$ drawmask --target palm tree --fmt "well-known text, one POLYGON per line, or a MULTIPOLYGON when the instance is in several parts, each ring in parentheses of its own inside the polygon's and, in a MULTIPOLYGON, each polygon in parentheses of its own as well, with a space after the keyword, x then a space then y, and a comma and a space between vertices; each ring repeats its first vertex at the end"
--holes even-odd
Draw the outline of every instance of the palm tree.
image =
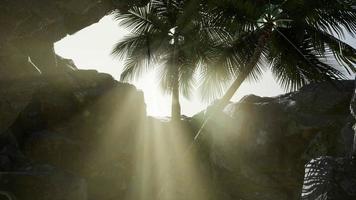
MULTIPOLYGON (((230 29, 231 37, 218 51, 223 52, 223 56, 239 66, 238 71, 235 72, 236 78, 221 99, 213 112, 221 110, 225 107, 246 78, 260 79, 264 67, 269 67, 280 84, 287 90, 295 90, 308 83, 318 81, 339 80, 345 78, 343 71, 348 73, 355 72, 356 56, 356 50, 339 39, 346 32, 352 35, 356 33, 356 9, 351 0, 337 0, 333 1, 323 0, 308 1, 304 0, 261 0, 257 1, 239 0, 210 1, 211 11, 219 14, 222 23, 230 29)), ((211 115, 206 118, 196 137, 197 139, 211 115)))
POLYGON ((194 74, 202 62, 203 51, 207 49, 209 39, 220 38, 218 32, 212 29, 212 23, 199 15, 200 4, 196 1, 172 0, 153 0, 144 7, 134 7, 126 13, 121 13, 117 12, 115 16, 121 25, 131 31, 131 35, 118 42, 113 50, 113 54, 121 58, 126 58, 124 69, 121 76, 121 80, 129 80, 141 75, 143 71, 157 66, 161 66, 161 84, 164 91, 172 94, 172 108, 171 113, 173 121, 180 119, 181 111, 179 97, 181 92, 184 96, 189 96, 190 91, 194 83, 194 74), (204 24, 210 26, 204 28, 204 24))

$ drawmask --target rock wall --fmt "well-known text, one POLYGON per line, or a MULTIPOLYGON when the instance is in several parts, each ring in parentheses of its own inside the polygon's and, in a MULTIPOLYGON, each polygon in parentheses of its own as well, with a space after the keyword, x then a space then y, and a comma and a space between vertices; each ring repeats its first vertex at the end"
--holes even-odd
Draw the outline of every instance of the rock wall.
POLYGON ((125 10, 134 5, 142 5, 148 2, 147 0, 134 0, 132 1, 124 0, 53 0, 49 1, 43 0, 1 0, 0 6, 0 79, 8 79, 38 73, 34 69, 28 62, 28 57, 30 57, 33 63, 45 73, 54 72, 57 61, 53 48, 53 43, 64 37, 68 34, 72 34, 98 21, 107 14, 116 9, 125 10))
MULTIPOLYGON (((301 196, 302 200, 330 199, 331 200, 351 200, 356 199, 356 159, 355 155, 356 151, 356 134, 354 134, 353 144, 349 151, 343 155, 337 155, 340 157, 332 157, 323 155, 323 156, 313 159, 305 165, 305 173, 301 196)), ((355 112, 356 106, 356 94, 355 92, 350 105, 351 112, 354 118, 356 118, 355 112)), ((352 141, 352 137, 349 137, 348 140, 352 141)), ((353 128, 355 131, 355 124, 353 128)))
MULTIPOLYGON (((129 186, 138 179, 134 170, 138 164, 134 154, 137 150, 138 139, 145 133, 155 134, 150 126, 141 127, 147 122, 143 94, 130 85, 115 81, 111 76, 94 71, 72 70, 75 66, 68 60, 61 58, 54 54, 53 43, 64 37, 96 22, 114 9, 124 10, 135 4, 140 5, 147 4, 147 0, 80 0, 1 0, 0 8, 0 112, 0 198, 32 199, 37 200, 138 199, 128 195, 134 190, 129 186), (40 74, 34 65, 44 73, 40 74)), ((198 150, 194 151, 208 182, 215 186, 212 192, 216 195, 209 199, 230 200, 240 199, 247 200, 287 200, 299 199, 302 188, 305 164, 312 159, 322 156, 349 157, 352 147, 355 120, 350 113, 349 104, 354 88, 353 81, 345 81, 341 83, 321 83, 308 85, 297 92, 271 98, 265 98, 254 96, 247 96, 240 102, 231 104, 224 112, 216 115, 210 122, 205 132, 195 146, 198 150)), ((341 177, 338 181, 342 184, 353 169, 354 163, 342 164, 343 160, 326 159, 332 165, 338 167, 341 177)), ((184 121, 188 135, 194 135, 204 112, 184 121)), ((169 131, 166 123, 152 119, 162 132, 159 137, 169 137, 163 133, 169 131)), ((175 199, 188 199, 180 193, 175 199)), ((317 163, 324 161, 317 159, 310 163, 317 163)), ((173 160, 172 165, 183 161, 173 160)), ((150 166, 154 171, 155 165, 154 161, 150 166)))
POLYGON ((57 199, 76 200, 97 199, 121 199, 128 189, 124 184, 129 183, 132 174, 130 170, 134 168, 132 156, 128 155, 134 150, 140 120, 145 120, 146 114, 142 92, 137 91, 133 86, 115 81, 110 75, 98 73, 92 70, 80 70, 54 75, 43 75, 27 80, 21 80, 2 83, 0 106, 1 104, 0 138, 0 190, 19 199, 50 200, 57 199), (115 191, 109 186, 116 187, 115 191))
MULTIPOLYGON (((230 104, 224 112, 214 117, 206 128, 208 131, 199 139, 206 155, 204 159, 210 167, 213 175, 212 180, 220 186, 219 193, 227 199, 262 200, 286 200, 299 199, 301 192, 304 174, 304 165, 312 159, 322 156, 346 156, 350 155, 354 133, 352 127, 355 121, 350 112, 349 107, 354 87, 354 81, 343 81, 335 84, 325 83, 311 84, 295 92, 272 98, 264 98, 252 95, 247 96, 237 103, 230 104)), ((201 113, 192 120, 197 120, 205 114, 201 113)))
MULTIPOLYGON (((184 152, 193 136, 204 113, 199 114, 192 118, 186 118, 182 123, 184 131, 172 131, 169 123, 146 117, 143 94, 130 85, 117 82, 109 75, 90 70, 76 70, 9 81, 1 81, 0 116, 0 196, 10 195, 20 199, 50 200, 57 199, 79 200, 104 199, 156 199, 160 188, 165 182, 157 181, 156 173, 162 163, 156 161, 153 152, 157 152, 158 141, 164 141, 159 148, 176 146, 179 142, 175 140, 177 132, 183 132, 188 135, 186 145, 180 150, 184 152), (146 184, 146 196, 135 196, 140 189, 141 177, 146 184), (138 171, 146 173, 137 175, 138 171)), ((194 154, 195 163, 208 186, 197 187, 202 194, 209 192, 209 196, 203 199, 232 200, 236 199, 253 200, 289 200, 298 199, 302 191, 305 164, 312 159, 322 156, 344 157, 350 155, 354 132, 352 128, 355 120, 350 113, 349 107, 354 88, 353 81, 344 81, 340 83, 321 83, 309 85, 296 92, 270 98, 247 96, 237 103, 230 104, 223 113, 217 114, 209 123, 205 131, 189 154, 194 154)), ((188 183, 187 178, 193 178, 182 173, 170 176, 181 180, 175 184, 176 195, 172 199, 198 199, 185 194, 191 191, 196 182, 188 183)), ((175 171, 174 167, 186 162, 173 148, 168 148, 159 154, 168 156, 168 173, 175 171)))
POLYGON ((305 174, 303 187, 301 195, 301 199, 304 200, 352 200, 356 199, 356 164, 355 159, 351 159, 350 157, 341 157, 337 158, 333 157, 324 156, 312 160, 306 165, 305 170, 305 174))

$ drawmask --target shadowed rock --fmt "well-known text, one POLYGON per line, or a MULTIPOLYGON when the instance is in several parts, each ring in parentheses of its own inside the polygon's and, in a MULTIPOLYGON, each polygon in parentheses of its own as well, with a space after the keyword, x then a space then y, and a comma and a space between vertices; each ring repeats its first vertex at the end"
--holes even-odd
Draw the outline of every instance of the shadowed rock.
MULTIPOLYGON (((217 182, 220 192, 229 198, 223 199, 237 199, 266 200, 299 199, 304 175, 304 165, 313 158, 321 156, 342 156, 349 155, 352 145, 353 131, 352 127, 355 121, 349 110, 350 101, 353 94, 354 86, 353 81, 344 81, 336 84, 324 83, 317 83, 309 85, 295 92, 271 98, 260 97, 252 95, 244 97, 240 102, 230 104, 224 112, 214 117, 206 128, 207 132, 200 139, 207 157, 208 162, 212 169, 214 176, 213 180, 217 182)), ((195 119, 199 118, 198 114, 195 119)))
POLYGON ((87 199, 87 195, 95 199, 121 199, 129 189, 124 185, 129 184, 134 166, 134 158, 133 154, 140 121, 146 117, 145 106, 142 92, 137 91, 134 86, 116 81, 109 75, 99 73, 93 70, 78 70, 59 74, 44 75, 28 80, 19 80, 15 82, 7 81, 8 88, 1 88, 1 92, 7 92, 7 96, 0 104, 5 112, 1 112, 0 155, 0 191, 4 191, 20 199, 47 200, 51 199, 82 200, 87 199), (114 191, 109 185, 118 188, 114 191), (9 102, 14 106, 9 106, 9 102))
MULTIPOLYGON (((356 134, 352 130, 345 139, 351 142, 344 144, 350 146, 345 153, 342 158, 328 157, 322 157, 315 159, 311 160, 305 167, 305 174, 303 188, 301 198, 304 200, 351 200, 356 199, 356 167, 355 163, 356 141, 356 134)), ((355 92, 350 105, 351 114, 354 119, 355 117, 356 99, 356 94, 355 92)))
POLYGON ((344 158, 320 157, 309 162, 305 167, 305 175, 303 187, 302 192, 302 200, 352 200, 356 198, 356 167, 355 162, 350 159, 344 158))
POLYGON ((133 5, 144 5, 149 1, 145 0, 134 0, 130 1, 126 0, 54 0, 50 1, 42 0, 1 0, 0 6, 0 80, 36 75, 37 71, 28 62, 29 56, 32 62, 44 73, 51 73, 62 70, 57 64, 57 59, 53 48, 53 44, 69 34, 73 34, 78 31, 88 26, 97 22, 103 17, 115 9, 126 10, 133 5))

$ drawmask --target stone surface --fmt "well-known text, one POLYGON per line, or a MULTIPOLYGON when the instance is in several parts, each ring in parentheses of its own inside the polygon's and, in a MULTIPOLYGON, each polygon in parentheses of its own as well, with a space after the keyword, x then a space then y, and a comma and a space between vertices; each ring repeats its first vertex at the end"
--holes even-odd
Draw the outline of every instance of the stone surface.
MULTIPOLYGON (((356 199, 356 166, 355 162, 356 148, 356 135, 354 129, 355 125, 350 122, 347 126, 352 128, 347 130, 343 129, 342 134, 344 141, 350 141, 343 144, 346 146, 350 146, 342 157, 337 158, 335 157, 321 157, 311 160, 305 167, 305 174, 301 199, 304 200, 351 200, 356 199)), ((355 119, 356 99, 356 95, 355 91, 350 104, 350 109, 352 116, 349 118, 355 119)))
POLYGON ((72 34, 92 24, 97 22, 103 17, 115 9, 119 9, 123 11, 134 5, 143 5, 149 1, 145 0, 131 0, 133 1, 124 0, 54 0, 48 1, 44 0, 1 0, 0 6, 0 80, 7 79, 11 79, 38 74, 32 65, 28 63, 28 57, 30 57, 32 62, 44 73, 50 73, 58 69, 56 56, 53 49, 53 43, 59 40, 69 34, 72 34))
POLYGON ((1 172, 0 186, 3 192, 4 190, 15 199, 25 199, 48 200, 87 200, 87 184, 84 179, 72 174, 58 170, 50 166, 42 165, 43 166, 37 165, 39 166, 33 166, 22 170, 7 172, 1 172))
MULTIPOLYGON (((344 81, 340 83, 318 83, 309 85, 296 92, 287 94, 272 98, 264 98, 251 95, 244 98, 239 102, 231 104, 225 109, 224 113, 214 116, 206 128, 208 132, 200 139, 202 144, 206 143, 204 148, 215 176, 214 180, 222 187, 221 191, 231 199, 261 200, 292 199, 299 199, 304 175, 304 165, 311 159, 322 156, 344 156, 349 155, 352 144, 353 132, 352 127, 355 121, 350 112, 349 107, 354 87, 353 81, 344 81)), ((195 121, 204 114, 202 113, 195 117, 195 121)))
MULTIPOLYGON (((149 134, 155 134, 153 138, 162 137, 160 141, 168 141, 171 136, 166 124, 151 118, 151 126, 141 126, 147 122, 143 94, 130 85, 115 81, 111 76, 91 70, 87 71, 77 70, 71 61, 61 58, 54 54, 53 44, 68 34, 72 34, 96 22, 114 9, 126 10, 134 4, 141 5, 146 4, 147 0, 79 0, 1 0, 0 6, 0 96, 0 199, 8 195, 21 199, 36 200, 134 199, 138 200, 141 181, 137 174, 138 169, 149 173, 144 182, 149 185, 155 180, 156 160, 150 162, 148 169, 140 168, 144 162, 143 155, 148 155, 140 145, 145 144, 142 140, 149 134)), ((239 102, 229 105, 225 112, 217 114, 209 123, 206 131, 199 140, 195 149, 199 170, 213 187, 199 188, 205 193, 211 193, 210 199, 229 200, 287 200, 299 199, 304 175, 304 165, 312 159, 311 165, 325 163, 319 169, 328 168, 324 177, 336 183, 338 192, 343 191, 345 199, 354 197, 354 164, 346 159, 334 159, 326 156, 342 157, 350 156, 354 134, 353 127, 356 119, 350 114, 349 107, 354 88, 353 81, 344 81, 340 83, 319 83, 306 86, 299 91, 272 98, 265 98, 249 95, 239 102), (324 159, 313 159, 322 156, 324 159)), ((194 199, 186 189, 197 182, 188 183, 189 175, 180 175, 182 185, 177 185, 175 190, 179 191, 174 199, 194 199)), ((192 118, 184 119, 189 138, 196 132, 197 123, 204 112, 192 118)), ((153 199, 158 189, 150 186, 150 191, 142 199, 153 199)), ((154 152, 157 141, 151 138, 150 152, 154 152)), ((182 160, 169 160, 171 165, 177 165, 182 160)), ((166 153, 173 154, 174 150, 170 148, 166 153)), ((167 146, 174 146, 175 142, 170 142, 167 146)))
MULTIPOLYGON (((39 194, 35 199, 46 200, 50 198, 49 194, 57 194, 52 198, 79 199, 138 199, 139 184, 141 180, 136 172, 145 161, 137 152, 155 158, 139 145, 145 144, 152 148, 149 152, 154 152, 155 140, 151 138, 149 143, 142 142, 142 138, 148 136, 168 142, 167 147, 177 144, 169 138, 173 137, 166 123, 151 120, 154 125, 146 126, 147 120, 142 92, 137 91, 133 86, 115 81, 110 75, 99 73, 93 70, 77 70, 71 61, 56 56, 57 64, 66 69, 47 74, 34 71, 33 75, 8 79, 1 79, 0 120, 0 170, 9 174, 0 177, 0 190, 16 197, 27 196, 32 193, 39 194), (48 166, 51 170, 40 168, 37 172, 38 166, 48 166), (30 177, 21 175, 25 171, 30 177), (73 183, 66 186, 66 182, 73 183), (41 190, 45 184, 47 188, 41 190)), ((211 193, 210 199, 229 200, 237 199, 250 200, 272 200, 299 199, 304 175, 304 165, 312 159, 322 156, 350 156, 354 134, 353 127, 355 119, 350 112, 349 107, 354 88, 352 80, 335 83, 317 83, 309 85, 296 92, 270 98, 247 96, 237 103, 230 104, 223 113, 216 114, 209 123, 205 132, 194 147, 200 172, 210 187, 195 187, 203 193, 211 193)), ((179 176, 182 185, 177 185, 175 199, 196 199, 194 195, 190 195, 187 187, 198 184, 188 184, 189 176, 179 176)), ((191 139, 196 131, 197 123, 205 113, 201 113, 193 118, 185 118, 184 123, 187 134, 191 139)), ((155 181, 156 162, 150 161, 146 170, 155 181)), ((150 191, 144 199, 156 199, 157 188, 150 186, 150 191)), ((170 161, 173 166, 186 161, 177 159, 170 161)), ((174 150, 169 149, 165 153, 175 154, 174 150)), ((150 179, 145 179, 147 185, 151 184, 150 179)))
POLYGON ((354 88, 353 81, 344 81, 336 85, 325 83, 312 84, 303 88, 299 91, 271 98, 247 96, 237 103, 230 104, 225 111, 214 116, 190 153, 194 158, 196 170, 194 174, 187 174, 184 167, 194 162, 182 160, 176 148, 185 153, 204 113, 199 114, 192 118, 187 118, 178 126, 185 128, 171 130, 168 122, 146 117, 145 106, 142 92, 138 91, 131 85, 115 81, 110 75, 99 73, 93 70, 70 70, 55 74, 42 75, 7 82, 0 92, 7 92, 7 96, 0 101, 0 106, 5 112, 1 112, 0 157, 0 171, 8 173, 0 178, 0 190, 20 198, 34 192, 39 195, 34 199, 47 200, 49 193, 56 194, 55 198, 75 199, 80 198, 111 200, 112 199, 157 199, 160 189, 166 182, 160 181, 162 162, 167 162, 168 173, 176 182, 173 188, 169 189, 175 200, 192 200, 207 199, 232 200, 236 199, 251 200, 287 200, 299 199, 304 176, 304 165, 314 158, 322 156, 347 156, 352 148, 353 128, 355 121, 349 111, 349 107, 354 88), (204 178, 202 183, 197 182, 197 174, 204 178), (141 193, 141 186, 144 182, 146 189, 145 193, 141 193), (33 175, 29 176, 17 175, 25 172, 33 175), (182 163, 188 164, 179 170, 182 163), (69 197, 72 195, 83 195, 80 197, 69 197))
POLYGON ((99 73, 93 70, 76 70, 58 74, 44 75, 28 80, 17 80, 22 82, 8 82, 8 88, 2 88, 1 92, 8 92, 6 97, 9 101, 4 100, 0 102, 1 106, 6 112, 1 112, 0 153, 0 191, 5 191, 19 199, 47 200, 51 199, 66 200, 76 200, 93 199, 101 199, 105 200, 122 198, 128 191, 127 185, 130 181, 134 167, 134 158, 131 154, 135 151, 139 126, 139 120, 146 117, 145 106, 142 92, 136 90, 134 86, 124 83, 119 83, 109 75, 99 73), (9 102, 15 106, 7 106, 9 102), (23 93, 25 98, 19 98, 23 93))
POLYGON ((320 157, 309 162, 305 167, 305 174, 301 200, 352 200, 356 199, 356 164, 354 160, 347 158, 320 157))

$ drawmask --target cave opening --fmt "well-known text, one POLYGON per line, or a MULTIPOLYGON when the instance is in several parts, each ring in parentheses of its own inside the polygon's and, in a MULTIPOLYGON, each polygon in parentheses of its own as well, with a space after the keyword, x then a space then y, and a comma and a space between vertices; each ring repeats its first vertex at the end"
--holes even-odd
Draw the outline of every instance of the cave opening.
MULTIPOLYGON (((77 68, 82 69, 92 69, 112 75, 116 80, 120 80, 120 75, 122 70, 124 61, 116 58, 111 53, 114 45, 121 39, 130 33, 122 27, 119 26, 117 21, 115 21, 113 15, 107 15, 98 22, 83 29, 72 35, 68 35, 55 43, 54 47, 56 54, 64 58, 72 60, 77 68)), ((159 79, 159 69, 145 72, 142 77, 131 82, 131 83, 144 92, 148 115, 159 117, 163 117, 170 116, 170 96, 162 93, 160 90, 159 79)), ((237 101, 246 95, 251 94, 262 96, 274 96, 285 92, 282 89, 273 78, 271 72, 267 71, 263 78, 258 82, 251 81, 243 84, 239 93, 234 96, 233 101, 237 101)), ((182 114, 188 116, 192 116, 204 109, 208 105, 206 101, 202 100, 197 92, 193 92, 193 95, 188 99, 181 96, 182 106, 182 114)))

